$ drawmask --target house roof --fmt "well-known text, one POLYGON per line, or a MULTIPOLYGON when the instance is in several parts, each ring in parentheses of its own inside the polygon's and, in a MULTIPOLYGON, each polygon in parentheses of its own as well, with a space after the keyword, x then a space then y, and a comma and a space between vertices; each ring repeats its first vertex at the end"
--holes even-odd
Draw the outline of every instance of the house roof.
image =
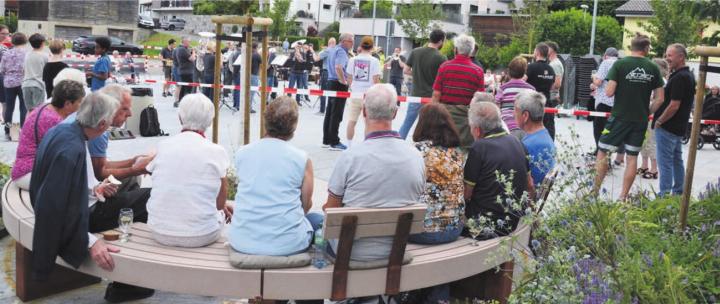
POLYGON ((615 12, 616 16, 620 17, 631 16, 653 16, 654 12, 651 5, 649 0, 630 0, 624 4, 616 9, 615 12))

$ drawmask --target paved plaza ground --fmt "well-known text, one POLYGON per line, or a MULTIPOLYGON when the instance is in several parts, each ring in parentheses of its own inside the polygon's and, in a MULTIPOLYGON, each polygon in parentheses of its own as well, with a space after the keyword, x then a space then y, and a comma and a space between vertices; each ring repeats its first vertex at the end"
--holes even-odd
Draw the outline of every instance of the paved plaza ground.
MULTIPOLYGON (((317 182, 313 201, 317 210, 324 202, 326 197, 326 182, 331 174, 335 161, 342 152, 332 151, 321 147, 323 117, 315 114, 319 108, 302 107, 300 113, 300 120, 296 134, 290 143, 307 152, 313 163, 317 182)), ((0 256, 2 260, 3 278, 0 282, 0 303, 14 303, 19 301, 14 295, 14 251, 12 237, 7 237, 0 241, 0 256)), ((242 112, 234 113, 223 107, 220 114, 220 144, 225 147, 230 158, 242 144, 242 112)), ((698 152, 693 190, 694 195, 709 182, 717 180, 720 165, 717 161, 720 151, 713 149, 711 145, 707 145, 698 152)), ((124 159, 153 149, 164 137, 140 138, 135 139, 111 141, 109 145, 109 159, 114 160, 124 159)), ((102 303, 105 281, 103 283, 39 300, 38 303, 102 303)), ((181 129, 177 116, 177 110, 172 107, 171 97, 161 98, 161 86, 154 85, 155 105, 159 113, 161 128, 171 135, 177 134, 181 129)), ((592 132, 592 123, 582 119, 578 120, 572 117, 556 119, 558 136, 568 136, 572 127, 580 134, 580 141, 584 151, 592 151, 594 147, 592 132)), ((157 292, 153 297, 137 303, 243 303, 238 300, 157 292)), ((617 168, 606 179, 604 185, 615 198, 618 194, 622 183, 622 168, 617 168)), ((14 161, 17 142, 0 141, 0 160, 9 163, 14 161)), ((657 190, 658 180, 648 180, 638 177, 636 181, 636 189, 657 190)), ((251 114, 251 141, 259 140, 259 114, 251 114)), ((394 129, 399 129, 406 112, 406 104, 403 104, 393 124, 394 129)), ((363 140, 364 128, 361 120, 356 131, 356 137, 353 144, 358 144, 363 140)), ((341 138, 344 138, 346 121, 341 124, 341 138)), ((687 157, 687 147, 684 147, 684 156, 687 157)), ((228 286, 228 288, 243 288, 240 286, 228 286)), ((208 129, 208 136, 213 133, 208 129)), ((311 97, 314 103, 316 97, 311 97)))

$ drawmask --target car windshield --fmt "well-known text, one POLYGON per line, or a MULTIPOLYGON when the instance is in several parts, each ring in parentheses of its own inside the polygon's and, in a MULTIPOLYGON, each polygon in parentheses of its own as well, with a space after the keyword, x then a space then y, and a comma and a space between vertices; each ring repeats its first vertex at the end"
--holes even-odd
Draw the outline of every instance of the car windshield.
POLYGON ((125 43, 121 40, 113 37, 111 37, 111 41, 112 45, 119 45, 125 43))

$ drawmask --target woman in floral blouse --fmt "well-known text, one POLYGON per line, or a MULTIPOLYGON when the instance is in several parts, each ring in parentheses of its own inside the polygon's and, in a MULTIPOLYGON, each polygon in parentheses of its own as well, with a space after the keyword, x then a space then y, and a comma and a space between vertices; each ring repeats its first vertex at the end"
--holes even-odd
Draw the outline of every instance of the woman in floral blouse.
MULTIPOLYGON (((455 241, 460 235, 463 229, 462 215, 464 214, 463 181, 464 155, 459 147, 460 143, 459 134, 453 122, 449 113, 442 104, 432 103, 423 106, 420 112, 418 124, 413 135, 413 139, 418 150, 422 153, 425 162, 426 178, 425 190, 421 198, 421 202, 426 204, 428 209, 424 221, 424 232, 410 236, 409 241, 414 243, 427 244, 440 244, 455 241)), ((423 292, 425 299, 424 303, 449 303, 450 297, 448 283, 429 288, 423 292)))
POLYGON ((3 76, 5 95, 5 109, 4 114, 6 140, 10 140, 10 130, 9 126, 12 121, 13 114, 17 97, 19 98, 20 112, 20 119, 21 127, 24 123, 26 114, 26 109, 22 93, 21 86, 24 75, 24 65, 25 57, 29 50, 26 46, 27 42, 27 38, 25 34, 19 32, 12 35, 12 40, 13 47, 5 53, 0 61, 0 72, 3 76))

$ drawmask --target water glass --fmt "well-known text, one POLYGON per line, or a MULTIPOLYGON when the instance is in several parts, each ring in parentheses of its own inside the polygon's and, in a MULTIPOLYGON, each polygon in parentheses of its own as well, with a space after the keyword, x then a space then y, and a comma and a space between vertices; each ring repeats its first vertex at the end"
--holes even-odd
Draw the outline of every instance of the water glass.
POLYGON ((120 242, 123 243, 127 242, 129 239, 129 233, 130 227, 133 221, 133 210, 130 208, 124 208, 120 210, 119 219, 119 228, 122 233, 120 237, 120 242))

